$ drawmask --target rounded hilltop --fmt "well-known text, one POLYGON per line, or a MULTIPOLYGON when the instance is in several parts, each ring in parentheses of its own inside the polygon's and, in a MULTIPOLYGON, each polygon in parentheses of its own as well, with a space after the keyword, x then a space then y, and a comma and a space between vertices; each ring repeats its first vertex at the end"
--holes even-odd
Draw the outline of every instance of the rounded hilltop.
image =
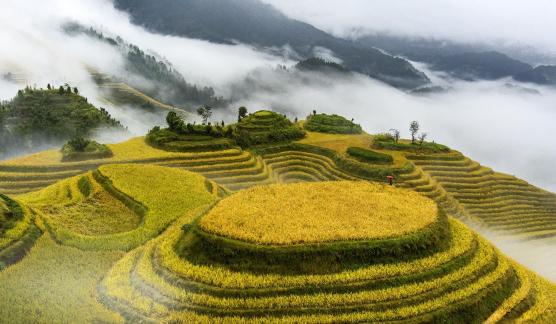
POLYGON ((330 115, 326 114, 317 114, 315 110, 313 114, 308 116, 304 124, 304 128, 309 131, 326 133, 337 134, 360 134, 363 132, 362 128, 359 124, 355 124, 352 120, 347 120, 345 117, 334 114, 330 115))
POLYGON ((344 181, 340 182, 302 183, 287 185, 283 184, 252 188, 233 195, 217 204, 200 222, 200 228, 213 234, 259 244, 286 244, 317 243, 337 241, 391 238, 420 230, 438 219, 438 209, 434 202, 414 192, 373 183, 344 181))

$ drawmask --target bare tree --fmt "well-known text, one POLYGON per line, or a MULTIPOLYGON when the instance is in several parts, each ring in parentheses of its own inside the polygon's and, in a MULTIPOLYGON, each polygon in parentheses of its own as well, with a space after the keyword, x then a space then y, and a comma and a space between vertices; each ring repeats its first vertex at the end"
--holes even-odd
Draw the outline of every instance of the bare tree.
POLYGON ((396 143, 398 143, 398 142, 400 138, 400 131, 397 129, 391 129, 389 130, 396 143))
POLYGON ((421 133, 421 135, 420 133, 418 137, 419 141, 419 145, 421 145, 422 146, 428 134, 426 133, 421 133))
POLYGON ((412 139, 412 143, 415 143, 417 133, 418 133, 420 126, 418 122, 416 121, 412 121, 409 128, 411 135, 412 139))
POLYGON ((197 109, 198 116, 199 115, 201 116, 203 125, 207 124, 207 123, 209 119, 212 115, 212 108, 209 106, 202 106, 197 109))

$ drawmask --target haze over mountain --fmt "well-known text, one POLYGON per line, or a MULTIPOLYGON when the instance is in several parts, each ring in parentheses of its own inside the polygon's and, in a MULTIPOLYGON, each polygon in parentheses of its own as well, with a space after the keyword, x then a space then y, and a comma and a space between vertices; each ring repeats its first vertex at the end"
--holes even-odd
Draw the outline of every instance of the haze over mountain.
POLYGON ((331 50, 348 68, 401 88, 412 88, 428 83, 426 76, 414 68, 406 60, 388 55, 375 48, 366 48, 348 40, 337 38, 306 23, 291 19, 272 7, 257 0, 164 0, 155 2, 147 0, 114 0, 117 7, 130 13, 134 22, 160 33, 203 39, 221 43, 232 44, 236 41, 281 51, 289 51, 293 49, 294 53, 288 53, 296 58, 309 58, 322 48, 331 50))
MULTIPOLYGON (((521 56, 525 59, 529 59, 533 63, 527 63, 509 56, 498 50, 487 50, 492 47, 476 44, 460 44, 447 41, 431 40, 416 38, 398 37, 376 34, 367 34, 356 39, 356 41, 367 46, 380 48, 391 54, 405 57, 411 60, 427 63, 434 70, 448 72, 450 76, 466 80, 480 79, 485 80, 494 80, 507 77, 511 77, 519 81, 547 85, 556 85, 553 65, 539 65, 540 69, 535 68, 534 58, 541 60, 543 58, 537 57, 521 56)), ((507 50, 513 54, 520 55, 512 50, 507 50)))
POLYGON ((433 69, 445 71, 453 77, 465 79, 495 79, 505 77, 511 77, 522 82, 528 82, 546 85, 555 83, 551 81, 556 77, 550 66, 556 64, 556 46, 552 40, 545 31, 556 28, 553 17, 556 12, 556 6, 552 1, 540 0, 530 1, 526 7, 518 1, 490 1, 486 3, 481 1, 427 0, 416 2, 400 2, 383 0, 373 1, 371 6, 364 0, 350 0, 339 2, 332 0, 309 0, 300 2, 285 0, 263 0, 274 5, 290 17, 308 22, 337 36, 351 39, 360 44, 375 48, 379 48, 391 54, 430 64, 433 69), (536 70, 538 65, 550 67, 536 70))

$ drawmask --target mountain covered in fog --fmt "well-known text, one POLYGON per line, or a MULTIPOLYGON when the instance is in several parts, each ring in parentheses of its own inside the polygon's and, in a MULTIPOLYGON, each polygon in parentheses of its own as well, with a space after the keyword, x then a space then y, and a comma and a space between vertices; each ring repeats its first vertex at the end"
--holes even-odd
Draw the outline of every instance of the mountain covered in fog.
POLYGON ((135 45, 127 42, 119 36, 111 36, 105 35, 91 27, 87 28, 78 24, 72 23, 64 26, 64 31, 70 35, 86 35, 92 39, 99 40, 115 48, 122 54, 125 63, 124 73, 109 76, 114 81, 124 82, 136 88, 145 94, 163 101, 169 104, 188 110, 192 110, 200 105, 221 106, 226 102, 223 98, 217 97, 212 87, 196 85, 187 81, 182 74, 173 67, 172 63, 162 58, 151 51, 147 52, 135 45))
POLYGON ((474 44, 458 43, 449 41, 378 34, 368 34, 354 38, 356 43, 372 48, 380 48, 393 55, 405 57, 411 60, 427 63, 433 70, 446 72, 453 77, 466 80, 494 80, 507 77, 511 77, 518 81, 547 85, 556 85, 556 71, 555 60, 549 56, 540 54, 533 50, 529 51, 514 48, 483 44, 474 44), (544 63, 536 66, 538 62, 544 63))
POLYGON ((315 56, 315 53, 324 49, 332 51, 334 56, 341 60, 344 66, 353 71, 359 72, 400 88, 414 88, 430 82, 426 76, 411 65, 407 60, 389 55, 378 49, 361 45, 355 42, 335 37, 306 23, 289 18, 273 7, 256 0, 162 0, 158 1, 142 0, 114 0, 116 7, 130 14, 134 23, 141 25, 159 33, 197 38, 219 43, 231 44, 238 42, 249 44, 262 48, 277 50, 286 50, 293 49, 295 59, 302 60, 315 56))

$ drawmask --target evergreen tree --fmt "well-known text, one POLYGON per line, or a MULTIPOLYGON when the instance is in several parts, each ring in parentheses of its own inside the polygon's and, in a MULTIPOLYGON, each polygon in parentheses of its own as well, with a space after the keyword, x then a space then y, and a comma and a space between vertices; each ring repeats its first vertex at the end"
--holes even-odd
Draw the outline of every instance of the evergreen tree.
POLYGON ((410 125, 410 131, 412 139, 412 143, 415 143, 416 138, 416 134, 418 133, 420 126, 418 122, 416 121, 412 121, 410 125))
POLYGON ((242 106, 243 107, 239 107, 238 112, 238 121, 239 121, 244 118, 246 117, 248 112, 246 107, 242 106))

